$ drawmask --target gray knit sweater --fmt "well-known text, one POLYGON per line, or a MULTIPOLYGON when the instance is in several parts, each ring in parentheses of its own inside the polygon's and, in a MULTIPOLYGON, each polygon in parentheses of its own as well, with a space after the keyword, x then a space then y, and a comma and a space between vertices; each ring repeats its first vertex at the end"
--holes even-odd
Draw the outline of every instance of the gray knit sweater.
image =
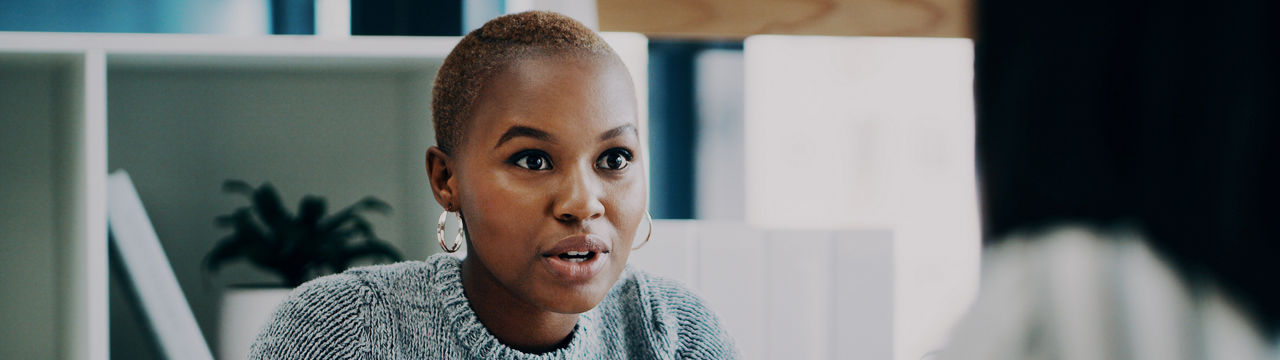
POLYGON ((477 319, 464 293, 460 278, 460 260, 446 255, 435 255, 426 260, 359 268, 314 280, 299 287, 280 306, 258 336, 250 351, 250 359, 674 359, 729 359, 738 357, 731 340, 711 310, 691 291, 672 281, 628 267, 603 301, 590 311, 581 314, 567 346, 551 352, 537 355, 520 352, 501 343, 477 319))

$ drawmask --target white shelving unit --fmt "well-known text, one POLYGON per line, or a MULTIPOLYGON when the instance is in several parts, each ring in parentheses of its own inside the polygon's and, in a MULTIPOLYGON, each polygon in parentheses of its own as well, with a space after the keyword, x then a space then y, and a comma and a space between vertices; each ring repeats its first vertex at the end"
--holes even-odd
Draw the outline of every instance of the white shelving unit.
MULTIPOLYGON (((246 267, 224 271, 215 285, 202 284, 200 261, 225 232, 213 226, 212 219, 246 202, 220 192, 221 181, 231 178, 276 184, 291 207, 306 193, 327 196, 331 212, 368 194, 389 201, 396 210, 390 217, 372 217, 379 235, 395 243, 409 259, 433 254, 427 221, 440 210, 429 193, 423 162, 426 148, 433 143, 428 100, 436 71, 458 37, 235 37, 187 35, 0 33, 0 259, 0 358, 104 359, 108 356, 118 304, 110 303, 105 186, 107 172, 122 169, 129 171, 208 342, 215 344, 218 297, 225 279, 264 279, 246 267)), ((632 72, 641 104, 647 104, 647 39, 636 34, 605 34, 632 72)), ((642 130, 647 128, 647 110, 642 106, 642 130)))

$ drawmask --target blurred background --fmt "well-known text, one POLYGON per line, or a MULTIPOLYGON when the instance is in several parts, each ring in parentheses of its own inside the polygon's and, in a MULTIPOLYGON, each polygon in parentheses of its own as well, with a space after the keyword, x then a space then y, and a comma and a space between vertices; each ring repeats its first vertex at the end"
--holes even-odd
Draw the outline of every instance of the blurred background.
MULTIPOLYGON (((891 245, 867 256, 881 266, 868 276, 885 302, 820 302, 834 311, 843 306, 875 306, 867 349, 856 356, 841 356, 842 324, 824 319, 810 345, 824 348, 798 357, 920 359, 942 348, 979 291, 981 249, 1012 233, 1064 221, 1133 225, 1157 239, 1154 247, 1173 258, 1179 269, 1225 283, 1262 319, 1274 319, 1277 290, 1268 290, 1273 239, 1277 147, 1269 141, 1276 112, 1275 29, 1262 18, 1274 5, 1236 4, 1201 13, 1188 3, 1121 5, 1092 1, 1042 6, 995 0, 777 2, 773 1, 368 0, 5 0, 0 3, 0 28, 12 54, 27 32, 192 34, 205 43, 267 51, 263 38, 318 39, 375 53, 394 46, 424 46, 399 52, 431 59, 330 66, 287 57, 275 66, 209 49, 183 51, 204 55, 149 56, 141 49, 107 59, 107 170, 128 169, 202 333, 212 347, 219 343, 219 310, 228 287, 276 282, 274 275, 245 263, 233 263, 211 275, 201 262, 227 230, 214 226, 213 218, 233 211, 245 201, 219 191, 224 179, 274 183, 290 208, 309 193, 329 197, 333 210, 369 195, 385 200, 395 211, 366 219, 406 259, 421 259, 439 251, 429 231, 439 209, 428 193, 420 154, 431 142, 427 96, 435 65, 457 37, 501 14, 537 9, 560 11, 604 32, 639 33, 645 37, 610 37, 640 84, 649 144, 651 212, 655 219, 738 224, 783 234, 872 231, 890 234, 891 245), (441 40, 428 46, 401 37, 441 40)), ((0 96, 5 136, 4 195, 40 202, 20 195, 22 183, 54 182, 60 174, 21 154, 51 144, 31 142, 29 135, 59 133, 25 121, 30 102, 19 101, 48 70, 22 56, 0 54, 0 96)), ((125 359, 160 358, 137 309, 129 307, 127 277, 114 267, 110 277, 110 356, 125 359)), ((56 268, 49 259, 23 257, 36 242, 6 237, 5 289, 26 289, 21 274, 56 268)), ((750 358, 779 358, 779 349, 762 349, 766 323, 729 321, 750 358)), ((766 261, 802 258, 813 249, 763 248, 766 261)), ((9 307, 6 317, 39 321, 49 314, 19 314, 33 307, 9 307)), ((0 354, 41 354, 5 341, 0 354)), ((24 217, 13 215, 4 228, 23 229, 24 217)), ((844 282, 838 274, 812 282, 844 282)), ((839 273, 838 257, 824 271, 839 273)))

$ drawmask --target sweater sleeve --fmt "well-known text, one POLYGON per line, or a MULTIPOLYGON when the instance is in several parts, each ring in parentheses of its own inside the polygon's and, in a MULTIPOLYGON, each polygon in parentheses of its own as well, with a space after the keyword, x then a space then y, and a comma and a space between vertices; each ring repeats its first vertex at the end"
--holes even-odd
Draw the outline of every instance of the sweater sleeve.
POLYGON ((654 295, 666 303, 666 307, 674 316, 677 326, 677 356, 681 359, 736 359, 741 358, 731 337, 713 310, 696 293, 675 281, 652 275, 650 280, 654 286, 654 295))
POLYGON ((263 327, 249 351, 248 359, 368 359, 370 354, 371 326, 368 318, 370 305, 374 294, 364 282, 355 276, 344 274, 323 277, 304 284, 290 294, 288 298, 276 309, 268 323, 263 327))

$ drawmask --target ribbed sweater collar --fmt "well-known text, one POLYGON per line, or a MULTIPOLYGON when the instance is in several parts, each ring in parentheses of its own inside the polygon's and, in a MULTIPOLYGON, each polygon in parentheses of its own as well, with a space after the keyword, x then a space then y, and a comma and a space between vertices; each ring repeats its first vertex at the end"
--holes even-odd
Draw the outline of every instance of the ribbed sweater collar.
POLYGON ((460 259, 446 254, 438 254, 429 259, 437 266, 431 282, 443 300, 444 313, 459 335, 458 340, 472 358, 501 359, 564 359, 573 354, 590 353, 587 345, 592 319, 596 312, 595 308, 580 315, 577 326, 573 329, 572 338, 567 346, 547 353, 539 354, 529 354, 509 347, 498 340, 478 319, 465 294, 461 280, 460 259))

